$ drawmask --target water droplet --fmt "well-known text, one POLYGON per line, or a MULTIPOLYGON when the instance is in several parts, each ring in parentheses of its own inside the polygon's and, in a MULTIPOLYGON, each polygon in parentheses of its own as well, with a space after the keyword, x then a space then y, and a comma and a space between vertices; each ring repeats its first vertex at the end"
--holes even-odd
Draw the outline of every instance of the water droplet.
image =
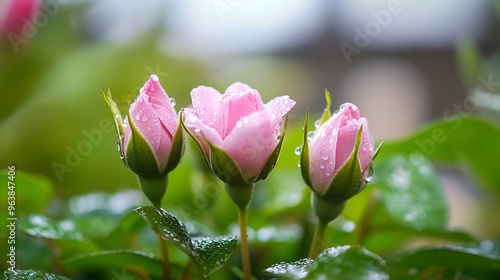
POLYGON ((151 127, 148 127, 147 130, 150 131, 151 131, 151 127))
POLYGON ((244 117, 243 119, 243 123, 247 124, 248 122, 249 124, 249 118, 248 117, 244 117))
POLYGON ((116 114, 113 116, 117 119, 121 118, 120 117, 120 114, 116 114))
POLYGON ((309 131, 307 135, 307 139, 310 140, 311 140, 314 134, 314 131, 309 131))
POLYGON ((205 107, 201 107, 198 109, 198 113, 201 115, 204 115, 206 111, 205 107))
POLYGON ((197 121, 197 117, 194 115, 190 115, 188 119, 189 121, 193 123, 197 121))
POLYGON ((295 155, 301 155, 302 151, 302 146, 297 146, 294 151, 295 155))
POLYGON ((147 115, 142 115, 141 121, 142 120, 144 122, 148 121, 148 119, 147 115))
POLYGON ((136 114, 135 117, 135 118, 137 121, 141 119, 141 118, 140 114, 136 114))
POLYGON ((158 82, 159 80, 158 76, 154 75, 152 75, 152 80, 158 82))
POLYGON ((325 167, 326 166, 322 163, 320 163, 319 168, 323 170, 325 167))
POLYGON ((244 124, 240 121, 239 120, 236 124, 236 127, 241 128, 243 125, 244 124))
POLYGON ((198 128, 197 128, 193 131, 196 133, 200 133, 201 130, 198 128))
POLYGON ((373 165, 370 165, 370 168, 367 175, 365 179, 365 182, 368 183, 373 179, 374 171, 373 165))
POLYGON ((345 110, 346 108, 347 107, 343 104, 339 107, 339 111, 341 112, 345 110))
POLYGON ((316 120, 314 123, 315 128, 319 128, 321 124, 321 120, 316 120))
POLYGON ((117 145, 117 150, 121 152, 121 147, 119 143, 117 145))
POLYGON ((280 140, 281 139, 281 135, 277 135, 277 140, 280 140))
POLYGON ((297 165, 300 169, 301 167, 301 162, 299 160, 297 165))
POLYGON ((328 160, 329 156, 328 151, 326 150, 322 150, 320 155, 321 159, 326 160, 328 160))
POLYGON ((173 105, 171 106, 175 106, 176 104, 176 100, 173 98, 171 98, 169 99, 171 104, 173 105))

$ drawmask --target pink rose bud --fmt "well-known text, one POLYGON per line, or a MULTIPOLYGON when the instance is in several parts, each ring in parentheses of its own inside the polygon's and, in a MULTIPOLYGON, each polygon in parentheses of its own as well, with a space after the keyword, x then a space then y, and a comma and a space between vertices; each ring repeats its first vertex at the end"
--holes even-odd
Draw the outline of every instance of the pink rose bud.
POLYGON ((183 131, 180 125, 179 118, 168 95, 160 84, 157 75, 152 75, 141 89, 137 99, 130 105, 128 116, 123 120, 117 105, 112 99, 110 92, 103 94, 104 98, 113 114, 119 137, 119 146, 123 160, 127 167, 138 175, 144 192, 153 203, 163 196, 166 186, 166 179, 163 188, 156 186, 154 191, 144 185, 140 180, 146 181, 164 177, 178 165, 183 152, 184 142, 183 131))
POLYGON ((312 134, 306 135, 302 153, 301 164, 302 173, 306 182, 313 190, 317 194, 326 200, 340 202, 345 201, 359 192, 364 188, 371 175, 371 165, 375 154, 374 149, 374 143, 368 129, 368 122, 366 118, 361 117, 358 109, 354 104, 348 103, 343 104, 338 111, 331 116, 329 111, 330 101, 328 93, 327 95, 328 106, 322 119, 317 124, 317 128, 312 134))
POLYGON ((284 131, 280 131, 282 119, 291 109, 295 105, 295 101, 286 96, 277 97, 264 104, 258 91, 245 84, 237 82, 233 84, 222 94, 210 87, 201 86, 196 88, 191 92, 192 102, 192 108, 184 108, 184 124, 188 131, 202 149, 209 167, 220 179, 230 185, 250 184, 267 177, 277 160, 281 147, 284 131))

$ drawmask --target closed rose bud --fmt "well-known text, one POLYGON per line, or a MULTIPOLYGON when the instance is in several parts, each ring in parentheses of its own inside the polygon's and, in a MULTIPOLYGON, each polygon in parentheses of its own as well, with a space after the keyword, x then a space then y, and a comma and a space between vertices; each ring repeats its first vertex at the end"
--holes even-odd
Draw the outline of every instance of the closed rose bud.
POLYGON ((180 125, 179 118, 171 102, 169 97, 160 84, 157 75, 152 75, 141 89, 137 98, 130 106, 128 114, 124 120, 120 114, 117 104, 112 99, 110 92, 103 94, 104 98, 113 114, 119 138, 119 146, 123 160, 127 167, 137 174, 144 192, 154 204, 159 203, 165 191, 166 185, 166 175, 176 167, 183 153, 184 143, 183 131, 180 125), (147 184, 158 179, 160 183, 147 184), (145 185, 155 185, 150 187, 145 185))
POLYGON ((287 96, 279 96, 264 104, 258 91, 245 84, 237 82, 233 84, 222 94, 213 88, 201 86, 191 91, 192 107, 184 109, 184 124, 200 147, 211 170, 223 181, 231 185, 249 184, 265 178, 274 166, 278 157, 282 142, 282 136, 281 125, 282 119, 296 103, 287 96))
MULTIPOLYGON (((361 191, 365 186, 371 175, 371 165, 375 154, 373 140, 369 132, 367 119, 361 116, 358 109, 354 104, 346 103, 341 106, 339 110, 330 116, 328 103, 327 108, 315 131, 305 139, 301 161, 302 174, 306 182, 314 192, 326 200, 340 202, 345 201, 361 191)), ((329 104, 329 94, 327 100, 329 104)))

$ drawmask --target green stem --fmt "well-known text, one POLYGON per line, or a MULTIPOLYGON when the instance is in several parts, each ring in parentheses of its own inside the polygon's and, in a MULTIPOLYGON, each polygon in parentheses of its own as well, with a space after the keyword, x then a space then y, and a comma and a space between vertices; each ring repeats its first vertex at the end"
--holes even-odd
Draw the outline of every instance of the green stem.
POLYGON ((325 238, 325 234, 327 226, 328 223, 324 223, 320 221, 317 225, 315 229, 314 235, 311 246, 309 254, 309 258, 313 259, 317 257, 325 248, 326 241, 325 238))
POLYGON ((190 259, 186 268, 182 276, 182 280, 185 280, 192 279, 192 272, 194 267, 194 263, 192 259, 190 259))
POLYGON ((254 186, 253 182, 252 184, 233 186, 226 184, 226 191, 233 202, 237 205, 238 209, 238 217, 240 229, 240 237, 241 249, 242 261, 244 276, 245 280, 251 280, 251 270, 249 250, 247 232, 247 210, 253 195, 254 186))
POLYGON ((164 239, 158 234, 158 237, 160 246, 161 258, 162 262, 163 278, 165 280, 169 280, 171 279, 170 274, 170 266, 166 240, 164 239))
POLYGON ((242 262, 244 274, 244 279, 246 280, 250 280, 251 278, 251 267, 250 262, 249 251, 247 231, 247 213, 246 208, 239 208, 238 215, 239 224, 240 228, 240 235, 242 262))

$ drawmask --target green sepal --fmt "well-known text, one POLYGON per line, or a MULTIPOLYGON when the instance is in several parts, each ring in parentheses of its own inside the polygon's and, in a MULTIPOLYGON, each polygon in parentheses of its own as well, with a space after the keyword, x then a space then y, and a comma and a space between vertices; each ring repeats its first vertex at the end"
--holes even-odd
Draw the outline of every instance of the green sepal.
POLYGON ((331 115, 331 109, 330 111, 331 105, 331 96, 329 91, 325 88, 325 98, 327 103, 323 113, 320 120, 320 124, 322 124, 328 120, 330 119, 331 115))
POLYGON ((102 95, 106 103, 112 114, 116 129, 119 137, 122 137, 124 134, 125 128, 123 124, 123 119, 119 109, 119 107, 115 101, 113 100, 110 89, 109 88, 107 92, 106 93, 103 89, 102 94, 102 95))
POLYGON ((311 204, 316 216, 318 217, 319 222, 325 225, 337 218, 342 212, 345 207, 346 201, 334 201, 328 200, 324 198, 317 193, 313 192, 311 198, 311 204))
POLYGON ((210 163, 209 165, 214 174, 225 183, 233 186, 246 185, 252 182, 254 182, 254 178, 249 179, 248 182, 244 179, 241 170, 231 157, 223 150, 214 145, 210 141, 206 141, 209 146, 211 155, 210 156, 210 163))
POLYGON ((126 151, 124 151, 125 161, 128 167, 139 176, 150 179, 159 177, 166 172, 161 173, 155 156, 150 146, 143 137, 136 127, 134 123, 133 119, 127 116, 129 123, 131 131, 131 138, 126 151))
MULTIPOLYGON (((179 122, 176 132, 172 140, 172 144, 168 160, 165 168, 165 172, 168 173, 174 169, 179 163, 183 154, 184 154, 185 140, 183 129, 181 123, 179 122)), ((179 117, 181 120, 182 118, 182 110, 179 117)))
POLYGON ((357 135, 353 151, 347 161, 334 177, 330 185, 327 189, 325 193, 320 195, 325 199, 331 201, 344 201, 350 198, 362 190, 365 183, 358 157, 358 153, 361 141, 362 131, 363 127, 361 126, 357 135))
POLYGON ((308 137, 308 127, 309 117, 309 113, 307 110, 306 114, 303 128, 304 132, 303 143, 301 151, 300 166, 303 179, 308 186, 312 189, 311 182, 309 176, 309 158, 308 137))
POLYGON ((167 186, 168 182, 168 173, 156 178, 145 178, 138 175, 137 178, 142 191, 145 195, 152 203, 156 208, 161 208, 161 201, 166 191, 167 186))
MULTIPOLYGON (((103 89, 102 94, 102 96, 111 112, 118 138, 118 144, 120 148, 120 153, 123 155, 123 140, 125 129, 123 122, 123 118, 120 112, 119 107, 115 101, 113 100, 110 89, 106 92, 103 89)), ((123 156, 122 155, 121 157, 122 161, 126 164, 126 162, 123 156)))
POLYGON ((374 154, 372 160, 372 161, 375 160, 375 159, 377 156, 384 143, 383 140, 377 147, 374 152, 374 154))
POLYGON ((282 146, 286 131, 287 131, 288 121, 288 115, 285 119, 283 130, 282 130, 280 139, 272 153, 269 157, 266 163, 263 167, 260 173, 255 181, 263 180, 267 178, 268 175, 275 166, 280 154, 282 146))
POLYGON ((239 209, 243 211, 246 210, 252 199, 255 185, 254 183, 247 184, 241 185, 231 185, 226 183, 225 185, 226 191, 231 200, 236 204, 239 209))

